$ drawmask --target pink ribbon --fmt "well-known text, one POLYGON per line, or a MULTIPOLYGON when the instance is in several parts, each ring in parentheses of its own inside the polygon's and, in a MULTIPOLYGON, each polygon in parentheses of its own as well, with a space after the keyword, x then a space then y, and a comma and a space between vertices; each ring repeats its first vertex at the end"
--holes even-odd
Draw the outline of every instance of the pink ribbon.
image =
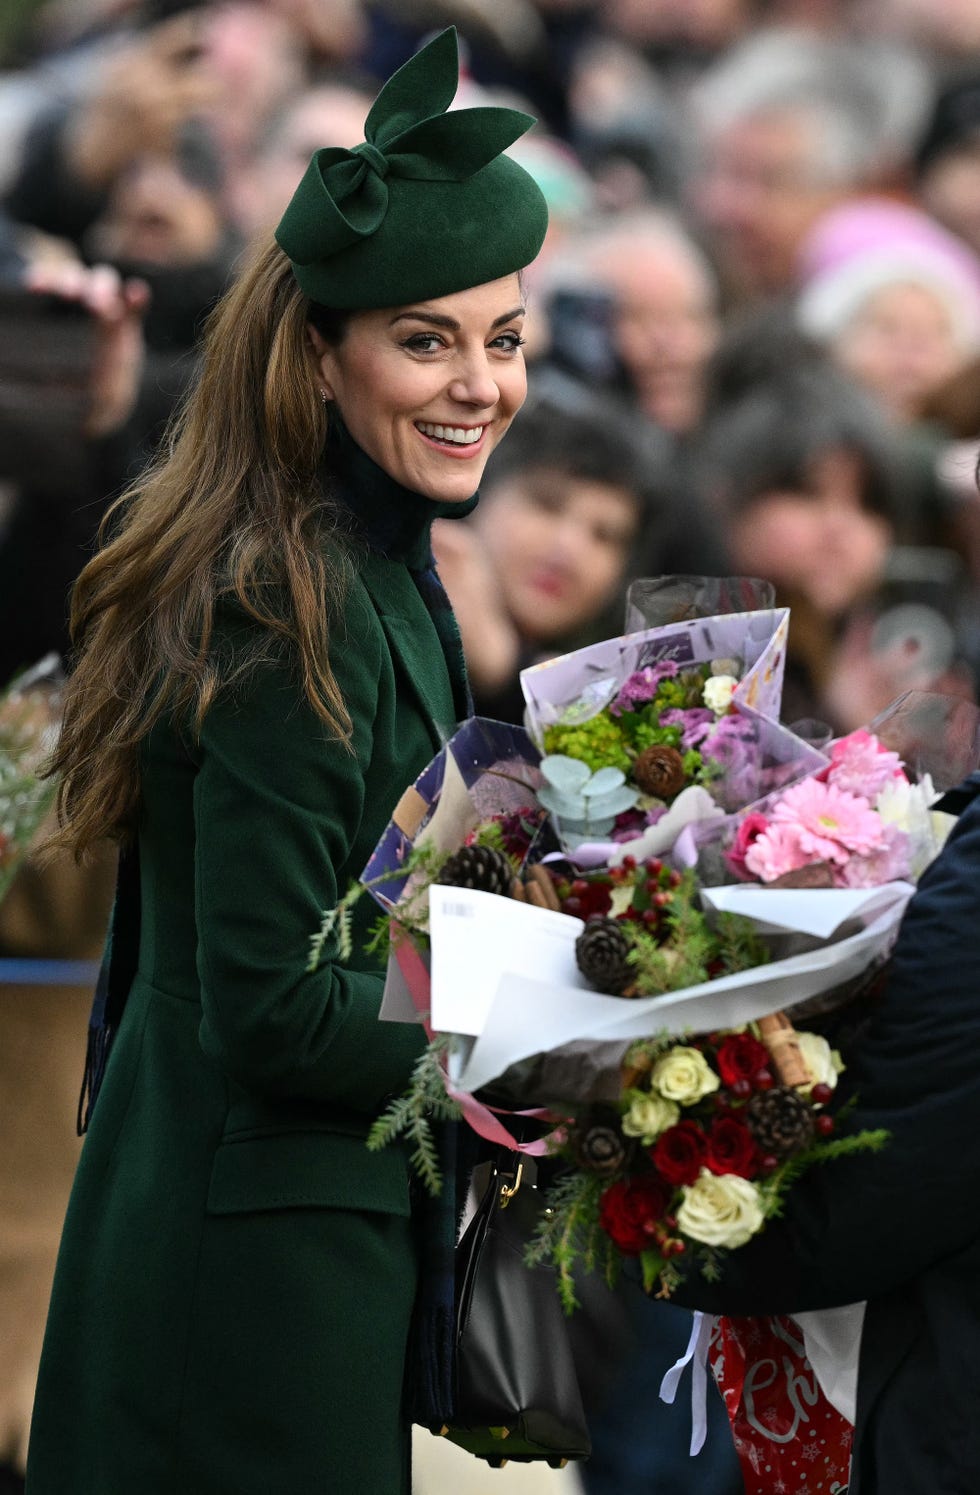
MULTIPOLYGON (((514 1111, 489 1107, 475 1098, 471 1093, 456 1089, 445 1073, 446 1093, 459 1104, 468 1125, 481 1136, 497 1145, 535 1157, 545 1156, 549 1151, 549 1144, 554 1133, 532 1142, 518 1143, 509 1131, 496 1119, 498 1115, 511 1115, 523 1118, 554 1120, 552 1113, 542 1108, 514 1111)), ((426 1034, 431 1041, 434 1035, 429 1019, 431 1000, 431 974, 417 947, 398 929, 392 931, 392 945, 395 958, 415 1007, 421 1017, 426 1034)))

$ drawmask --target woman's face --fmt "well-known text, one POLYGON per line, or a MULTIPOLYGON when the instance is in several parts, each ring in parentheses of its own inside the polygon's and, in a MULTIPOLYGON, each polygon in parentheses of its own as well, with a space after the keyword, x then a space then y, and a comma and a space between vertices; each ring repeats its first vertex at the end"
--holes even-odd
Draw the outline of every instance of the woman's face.
POLYGON ((623 579, 630 549, 639 525, 639 504, 634 495, 612 484, 570 476, 556 469, 542 467, 503 479, 476 513, 480 534, 496 574, 506 607, 518 631, 527 641, 547 643, 591 622, 608 603, 623 579))
POLYGON ((438 501, 463 502, 477 490, 488 457, 506 431, 527 394, 521 334, 525 310, 517 274, 451 295, 406 306, 354 313, 341 344, 331 349, 311 327, 322 385, 339 410, 352 437, 375 462, 404 487, 438 501))
POLYGON ((898 419, 914 417, 921 402, 961 367, 964 361, 948 309, 942 298, 926 286, 904 281, 884 288, 871 295, 837 340, 836 351, 842 365, 875 394, 898 419))
POLYGON ((862 469, 857 455, 843 450, 828 453, 815 463, 808 492, 777 491, 760 494, 731 524, 731 543, 734 562, 739 572, 760 576, 808 599, 819 613, 832 618, 846 611, 879 582, 894 532, 888 520, 864 507, 862 469))

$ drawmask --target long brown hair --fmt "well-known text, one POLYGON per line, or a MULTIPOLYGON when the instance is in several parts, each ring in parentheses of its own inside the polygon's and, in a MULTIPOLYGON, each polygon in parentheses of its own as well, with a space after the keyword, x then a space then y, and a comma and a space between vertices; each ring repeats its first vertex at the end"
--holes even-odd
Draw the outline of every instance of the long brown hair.
POLYGON ((323 543, 331 512, 315 477, 326 433, 326 416, 306 338, 310 305, 296 283, 286 256, 273 241, 260 246, 209 320, 201 374, 156 461, 111 508, 102 526, 102 547, 82 571, 73 591, 71 621, 75 660, 65 699, 63 729, 49 769, 59 775, 59 830, 51 844, 71 847, 78 857, 102 838, 126 839, 135 827, 140 801, 140 746, 152 727, 167 712, 196 732, 216 695, 279 645, 292 651, 300 687, 329 732, 348 743, 352 724, 326 657, 328 606, 343 584, 343 567, 323 543), (236 656, 233 669, 218 658, 214 644, 215 607, 222 596, 233 596, 259 624, 250 650, 236 656))

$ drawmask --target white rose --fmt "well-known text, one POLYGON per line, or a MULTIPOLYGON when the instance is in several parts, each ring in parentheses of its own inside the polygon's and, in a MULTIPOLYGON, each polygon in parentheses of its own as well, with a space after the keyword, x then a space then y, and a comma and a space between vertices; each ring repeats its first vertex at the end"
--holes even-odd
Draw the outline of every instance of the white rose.
POLYGON ((671 1049, 657 1061, 652 1070, 651 1079, 652 1086, 666 1099, 684 1105, 691 1105, 720 1088, 719 1076, 710 1068, 701 1051, 687 1046, 678 1046, 671 1049))
POLYGON ((765 1224, 758 1189, 752 1182, 732 1174, 715 1175, 703 1168, 695 1183, 682 1189, 682 1202, 676 1213, 678 1231, 711 1247, 736 1248, 745 1244, 765 1224))
POLYGON ((680 1116, 679 1106, 659 1095, 642 1093, 634 1098, 621 1123, 624 1134, 641 1139, 644 1146, 650 1146, 659 1135, 677 1122, 680 1116))
POLYGON ((703 686, 703 698, 705 706, 719 716, 725 715, 730 707, 733 693, 738 682, 734 676, 726 674, 710 676, 703 686))
POLYGON ((832 1049, 826 1038, 811 1032, 803 1031, 797 1033, 797 1040, 802 1057, 807 1067, 810 1077, 808 1084, 796 1088, 806 1092, 814 1085, 824 1084, 832 1089, 836 1087, 837 1082, 839 1058, 832 1049))

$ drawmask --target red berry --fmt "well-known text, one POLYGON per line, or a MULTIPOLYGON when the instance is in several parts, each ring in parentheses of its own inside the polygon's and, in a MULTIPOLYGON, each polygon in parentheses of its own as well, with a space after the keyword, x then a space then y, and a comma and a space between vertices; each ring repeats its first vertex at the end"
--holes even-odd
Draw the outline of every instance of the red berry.
POLYGON ((670 873, 669 882, 671 887, 676 887, 680 885, 682 881, 682 875, 675 870, 670 873))
POLYGON ((768 1069, 762 1069, 754 1075, 752 1083, 755 1089, 761 1091, 767 1091, 772 1089, 775 1083, 774 1077, 768 1069))
POLYGON ((648 878, 644 884, 647 894, 653 896, 659 891, 659 882, 653 878, 648 878))
POLYGON ((569 915, 576 916, 580 915, 582 908, 582 904, 580 899, 576 897, 569 897, 564 901, 563 908, 563 912, 569 915))
POLYGON ((818 1133, 822 1136, 828 1136, 833 1133, 835 1126, 834 1118, 826 1113, 818 1114, 814 1119, 814 1125, 818 1133))
POLYGON ((657 858, 648 858, 645 863, 645 869, 651 876, 658 877, 663 869, 663 864, 661 860, 657 858))
POLYGON ((779 1165, 779 1158, 773 1154, 766 1154, 760 1160, 759 1167, 762 1172, 768 1174, 773 1172, 779 1165))
POLYGON ((620 867, 629 872, 635 871, 637 865, 636 858, 628 854, 621 858, 620 867))
POLYGON ((653 901, 656 906, 662 908, 668 906, 672 901, 672 895, 665 891, 659 891, 653 896, 653 901))
POLYGON ((572 882, 570 892, 577 897, 581 897, 587 894, 589 889, 589 884, 583 879, 579 878, 572 882))
POLYGON ((751 1095, 753 1090, 753 1086, 751 1081, 745 1078, 740 1077, 732 1083, 731 1088, 732 1094, 738 1099, 748 1099, 751 1095))
POLYGON ((641 916, 642 922, 649 926, 655 925, 659 923, 660 916, 656 909, 650 908, 644 910, 641 916))
POLYGON ((820 1083, 813 1086, 811 1090, 811 1097, 814 1102, 821 1105, 826 1104, 832 1098, 833 1092, 832 1087, 825 1083, 820 1083))

